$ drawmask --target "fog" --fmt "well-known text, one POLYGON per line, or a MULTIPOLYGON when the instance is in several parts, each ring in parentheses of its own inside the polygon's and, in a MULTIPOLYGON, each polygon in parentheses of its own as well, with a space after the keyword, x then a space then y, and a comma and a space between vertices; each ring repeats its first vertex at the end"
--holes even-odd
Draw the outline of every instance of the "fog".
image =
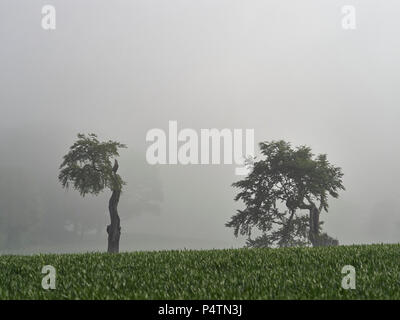
POLYGON ((344 244, 400 242, 399 182, 400 90, 400 40, 398 36, 400 5, 397 1, 351 1, 356 8, 357 26, 356 30, 344 30, 341 26, 343 1, 255 1, 215 0, 55 1, 1 0, 0 8, 0 253, 68 252, 106 250, 106 226, 109 222, 107 208, 110 192, 83 198, 74 190, 63 190, 57 179, 60 162, 79 132, 97 134, 101 140, 113 139, 127 144, 128 148, 121 151, 119 174, 127 181, 119 206, 122 228, 121 251, 194 248, 199 249, 241 247, 245 242, 224 225, 241 205, 233 200, 236 192, 230 185, 242 177, 235 176, 234 165, 149 165, 146 160, 146 133, 153 128, 168 129, 168 121, 176 120, 180 129, 225 128, 254 129, 256 142, 284 139, 295 145, 309 145, 315 153, 326 153, 330 161, 343 169, 345 190, 338 199, 330 199, 330 212, 321 214, 325 230, 344 244), (47 3, 56 8, 56 30, 43 30, 41 9, 47 3), (7 237, 9 230, 18 230, 18 238, 7 237))

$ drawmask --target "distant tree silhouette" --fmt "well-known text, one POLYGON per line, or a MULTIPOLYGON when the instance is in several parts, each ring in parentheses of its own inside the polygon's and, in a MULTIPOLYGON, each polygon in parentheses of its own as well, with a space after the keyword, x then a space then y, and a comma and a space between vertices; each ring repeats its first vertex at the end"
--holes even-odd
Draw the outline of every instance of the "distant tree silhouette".
POLYGON ((250 174, 243 180, 233 183, 234 187, 241 189, 235 198, 236 201, 242 200, 246 206, 244 210, 239 210, 225 226, 234 228, 234 236, 243 235, 248 236, 247 245, 253 247, 277 246, 281 247, 305 245, 310 242, 313 246, 330 245, 337 245, 338 241, 325 234, 320 234, 321 227, 320 216, 322 211, 328 211, 328 195, 337 198, 339 190, 345 189, 342 183, 342 169, 334 166, 329 163, 325 154, 314 156, 308 146, 301 146, 293 149, 289 143, 282 140, 260 143, 260 151, 264 158, 258 161, 253 161, 253 168, 250 174), (251 239, 252 231, 256 227, 262 234, 255 239, 251 239), (301 210, 308 210, 308 216, 303 215, 301 210))
POLYGON ((7 166, 0 168, 0 248, 11 250, 24 248, 29 239, 30 233, 35 231, 42 221, 43 215, 43 201, 40 191, 40 186, 32 175, 30 171, 18 166, 7 166))
POLYGON ((118 162, 115 158, 112 166, 112 158, 119 156, 118 148, 127 148, 124 144, 113 141, 100 142, 95 134, 90 134, 87 136, 83 134, 78 134, 78 140, 70 147, 70 151, 63 157, 63 161, 60 168, 59 180, 64 188, 68 188, 70 184, 84 197, 87 193, 97 195, 106 188, 110 189, 112 193, 109 203, 109 210, 111 222, 107 227, 108 239, 108 252, 113 253, 119 252, 119 244, 121 231, 120 224, 120 220, 117 209, 122 188, 125 183, 117 173, 119 166, 118 162))

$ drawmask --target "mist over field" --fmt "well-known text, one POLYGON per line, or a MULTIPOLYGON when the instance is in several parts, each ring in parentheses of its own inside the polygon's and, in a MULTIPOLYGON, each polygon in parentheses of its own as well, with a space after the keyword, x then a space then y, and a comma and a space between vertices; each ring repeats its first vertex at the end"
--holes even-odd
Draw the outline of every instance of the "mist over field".
POLYGON ((41 28, 41 8, 47 1, 1 0, 0 5, 0 253, 71 252, 105 250, 109 192, 83 198, 73 189, 64 191, 57 179, 62 158, 79 133, 96 133, 102 140, 114 139, 129 147, 121 151, 119 172, 127 184, 121 196, 119 211, 121 219, 121 251, 194 248, 199 249, 242 247, 246 240, 242 237, 236 238, 225 223, 243 205, 233 200, 237 192, 230 184, 242 178, 235 175, 235 165, 149 165, 146 160, 146 133, 155 127, 168 131, 168 121, 176 120, 179 129, 190 128, 199 131, 204 128, 254 129, 256 142, 284 139, 296 145, 309 145, 315 153, 326 153, 331 162, 343 169, 345 190, 338 199, 329 199, 329 212, 321 215, 325 230, 343 244, 380 243, 398 243, 400 238, 399 140, 400 98, 400 40, 398 36, 400 4, 396 1, 386 1, 377 5, 377 1, 353 1, 357 8, 357 30, 345 31, 341 26, 341 1, 254 1, 215 0, 195 1, 174 0, 106 1, 51 1, 57 11, 57 29, 49 32, 41 28))

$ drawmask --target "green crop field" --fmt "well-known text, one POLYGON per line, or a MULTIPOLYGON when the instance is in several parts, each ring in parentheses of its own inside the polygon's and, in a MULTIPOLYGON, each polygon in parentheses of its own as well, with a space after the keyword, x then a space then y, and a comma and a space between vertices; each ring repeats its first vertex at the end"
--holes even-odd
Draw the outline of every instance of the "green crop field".
POLYGON ((393 245, 372 245, 313 248, 259 249, 230 249, 224 250, 139 252, 115 254, 98 253, 20 256, 10 255, 0 256, 0 299, 400 299, 400 244, 393 245), (47 290, 42 289, 42 268, 46 265, 53 265, 56 270, 56 289, 47 290), (352 265, 356 271, 356 289, 344 290, 341 286, 342 278, 347 275, 341 273, 344 265, 352 265))

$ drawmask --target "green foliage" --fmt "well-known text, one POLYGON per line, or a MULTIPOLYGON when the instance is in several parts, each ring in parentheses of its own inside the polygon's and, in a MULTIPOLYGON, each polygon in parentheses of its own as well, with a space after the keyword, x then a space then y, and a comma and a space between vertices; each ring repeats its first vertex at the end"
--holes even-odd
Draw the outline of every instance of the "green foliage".
POLYGON ((100 253, 22 256, 0 256, 0 299, 212 299, 383 299, 400 299, 400 291, 398 287, 400 268, 398 261, 400 245, 388 245, 348 246, 308 248, 256 249, 239 249, 196 251, 168 251, 123 253, 116 255, 109 255, 100 253), (41 288, 42 275, 41 270, 44 265, 53 265, 57 270, 56 289, 47 291, 41 288), (356 290, 345 290, 341 288, 341 281, 344 276, 341 272, 344 265, 353 265, 356 270, 356 290))
POLYGON ((125 183, 120 176, 113 171, 113 166, 111 160, 119 155, 118 149, 127 147, 123 144, 111 140, 104 142, 100 142, 95 134, 90 134, 87 136, 83 134, 77 134, 78 140, 70 147, 70 151, 63 157, 63 161, 60 168, 59 180, 64 188, 68 188, 70 184, 84 196, 88 193, 98 195, 105 187, 114 190, 121 190, 125 183))
MULTIPOLYGON (((308 146, 301 146, 293 149, 289 142, 281 141, 264 142, 260 143, 260 150, 263 158, 253 162, 253 170, 246 178, 232 184, 241 191, 235 197, 236 202, 240 200, 245 204, 245 210, 239 210, 225 226, 234 228, 234 236, 243 235, 248 236, 248 245, 257 247, 264 246, 291 246, 304 245, 308 243, 309 220, 298 210, 317 208, 319 213, 323 210, 328 211, 328 195, 337 198, 339 190, 345 190, 342 181, 343 174, 341 168, 331 165, 324 154, 314 156, 308 146), (251 236, 253 228, 261 232, 261 236, 252 241, 251 236)), ((319 229, 321 223, 317 222, 319 229)))
MULTIPOLYGON (((287 219, 284 215, 287 213, 276 214, 276 219, 282 219, 277 222, 282 227, 273 229, 268 232, 264 232, 259 236, 254 239, 248 238, 246 242, 247 247, 257 248, 272 247, 274 244, 278 247, 292 247, 305 246, 309 244, 307 239, 308 235, 307 234, 308 230, 307 228, 309 220, 307 216, 292 216, 292 222, 288 223, 287 219)), ((268 229, 263 229, 266 231, 268 229)))

